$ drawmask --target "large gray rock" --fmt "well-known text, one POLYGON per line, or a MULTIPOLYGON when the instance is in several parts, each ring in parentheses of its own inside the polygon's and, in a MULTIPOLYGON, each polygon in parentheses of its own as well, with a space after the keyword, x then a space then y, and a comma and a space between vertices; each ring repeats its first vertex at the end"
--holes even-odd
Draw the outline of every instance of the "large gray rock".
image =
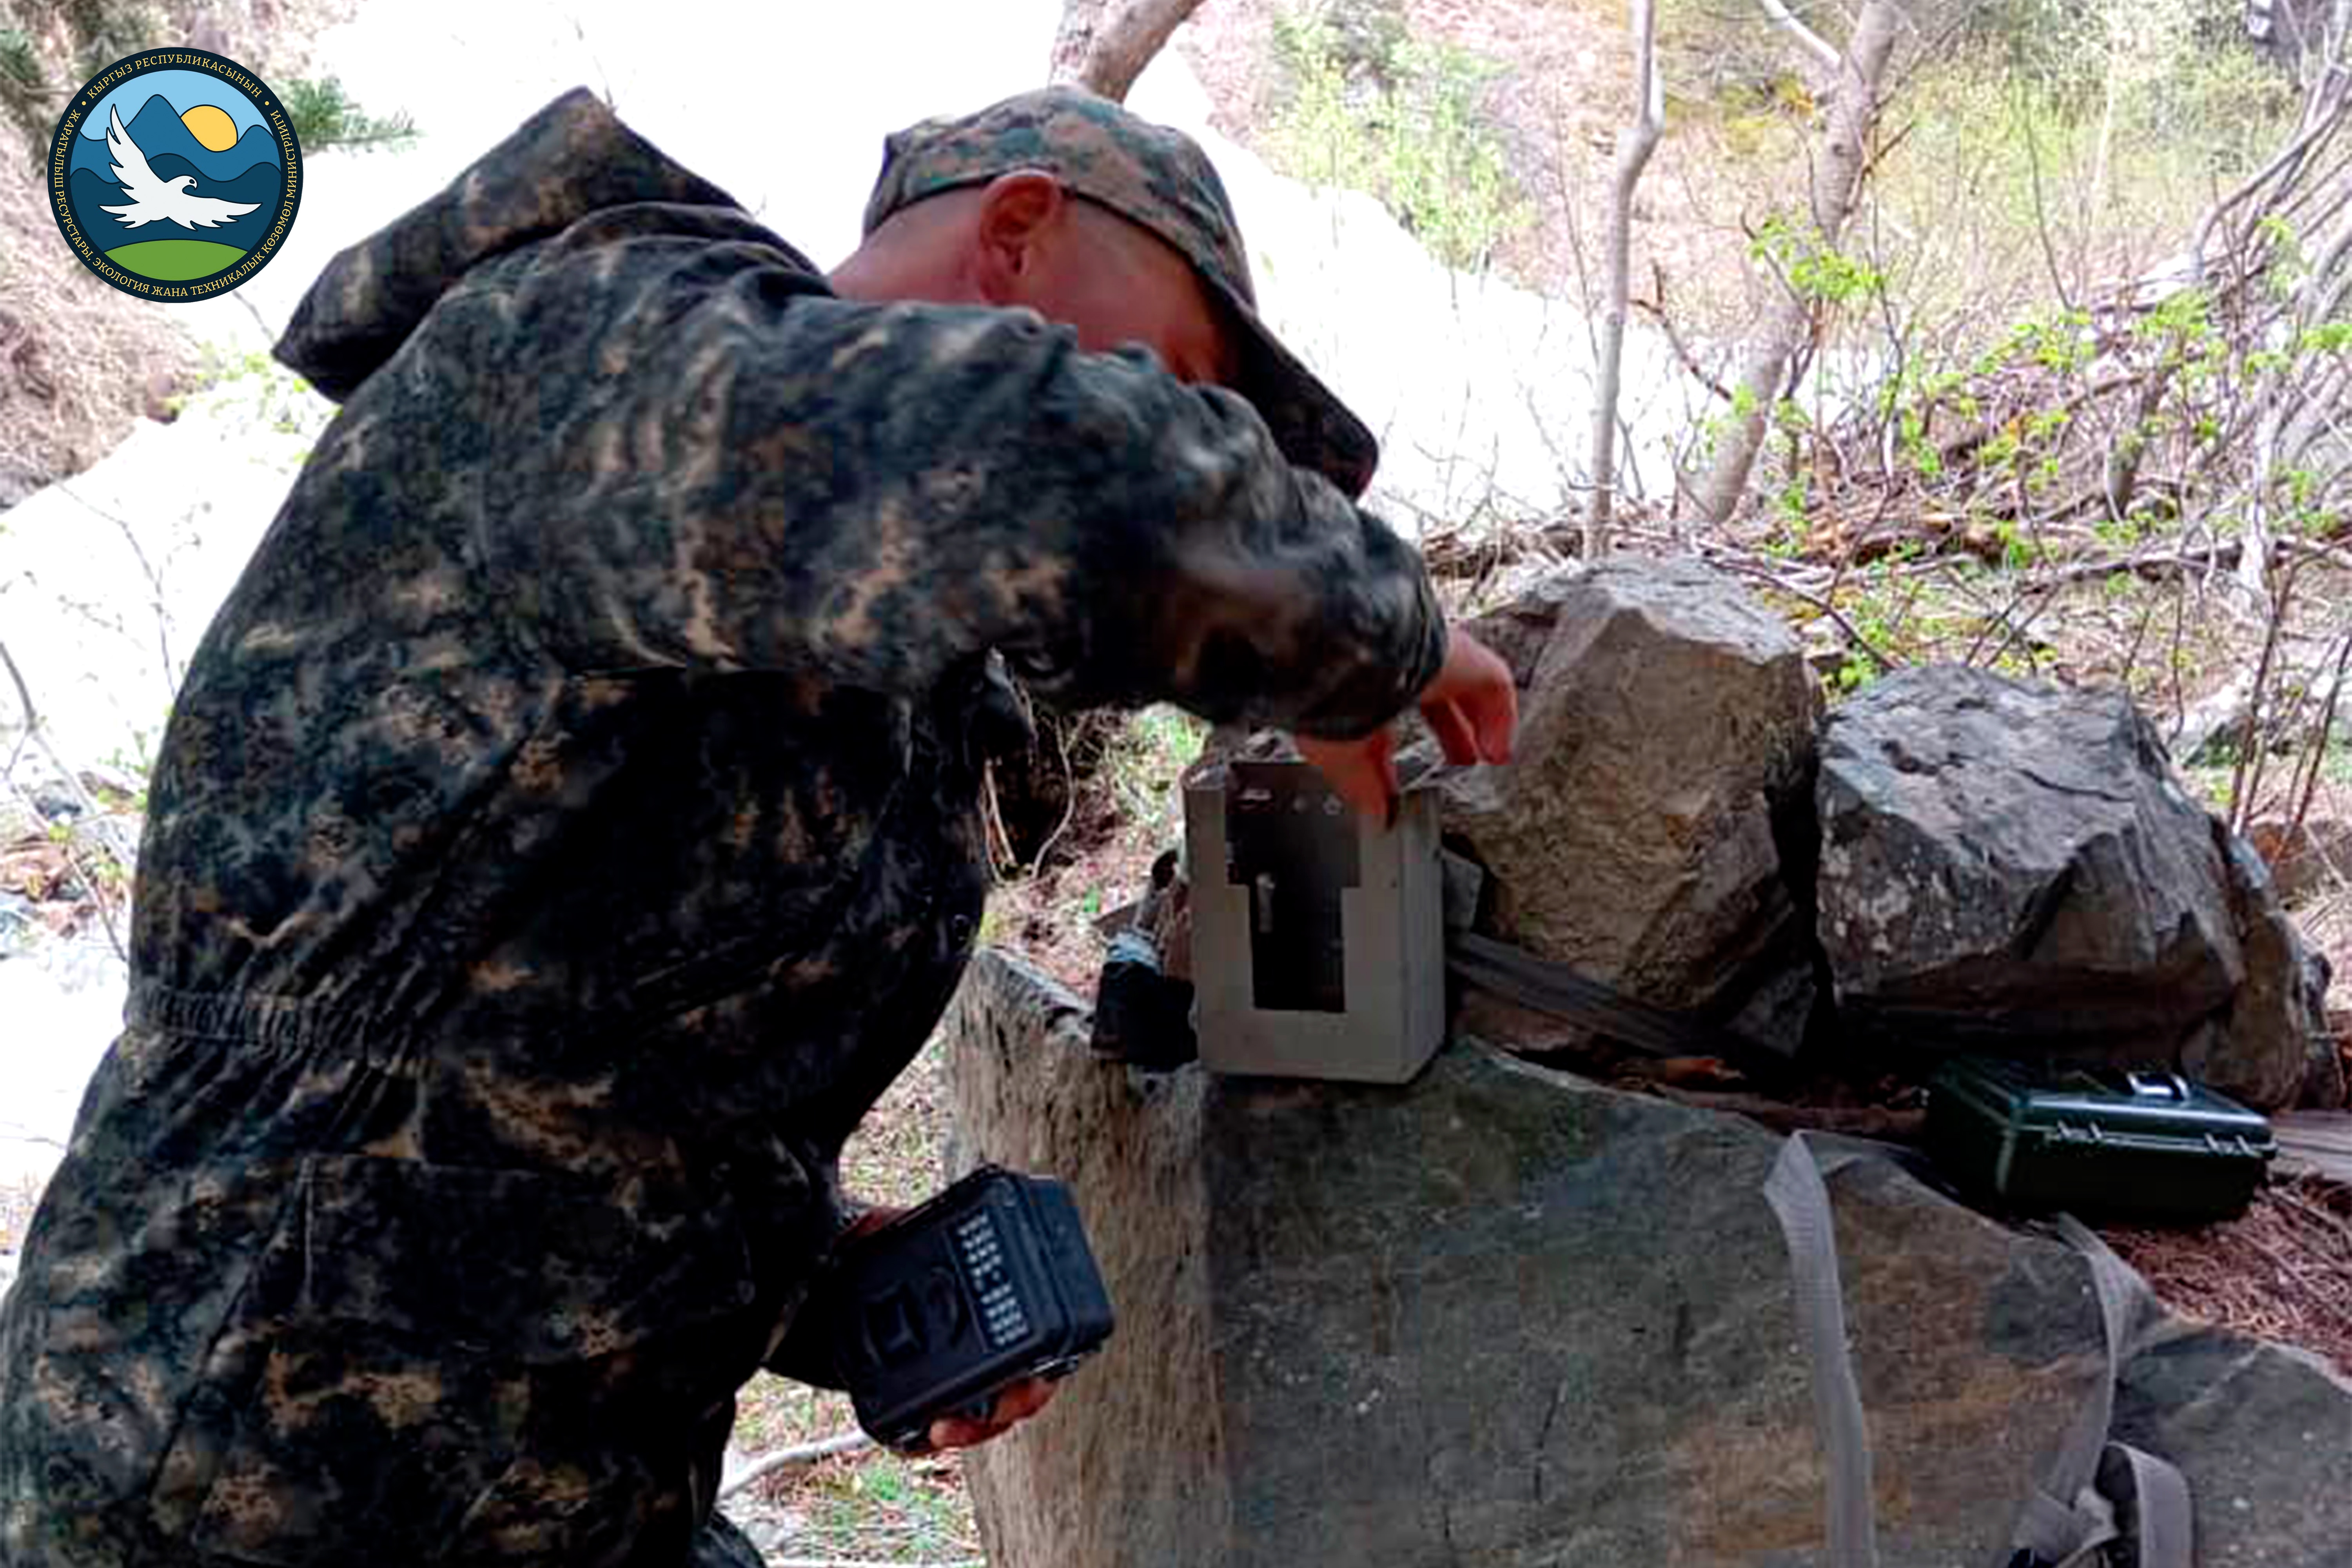
POLYGON ((1723 1017, 1766 1042, 1792 1049, 1806 1030, 1814 994, 1810 925, 1809 793, 1819 693, 1794 633, 1733 582, 1693 561, 1622 558, 1545 579, 1511 605, 1469 624, 1514 668, 1522 711, 1513 765, 1446 777, 1442 826, 1486 866, 1496 889, 1496 934, 1650 1002, 1723 1017))
POLYGON ((2024 1050, 2180 1067, 2262 1108, 2341 1095, 2320 1012, 2326 976, 2284 915, 2260 860, 2181 789, 2152 727, 2120 694, 2072 691, 1949 665, 1905 670, 1876 683, 1835 711, 1825 727, 1816 795, 1822 836, 1817 921, 1847 1037, 1907 1047, 2024 1050))
POLYGON ((2160 1328, 2121 1372, 2111 1430, 2116 1439, 2178 1462, 2191 1483, 2200 1568, 2344 1567, 2352 1562, 2352 1489, 2343 1477, 2352 1455, 2352 1385, 2306 1352, 2175 1321, 2160 1328))
MULTIPOLYGON (((1274 1568, 1360 1563, 1389 1568, 1528 1568, 1568 1563, 1795 1568, 1824 1562, 1823 1481, 1781 1239, 1760 1190, 1779 1141, 1747 1121, 1613 1091, 1465 1042, 1404 1089, 1135 1074, 1089 1058, 1082 1007, 1033 971, 992 952, 977 960, 947 1026, 959 1156, 1055 1172, 1073 1183, 1121 1316, 1115 1339, 1039 1418, 966 1460, 982 1539, 994 1568, 1274 1568)), ((2104 1364, 2085 1265, 2062 1244, 2011 1233, 1874 1160, 1832 1177, 1852 1342, 1875 1452, 1880 1547, 1888 1564, 1997 1564, 2021 1499, 2104 1364)), ((2352 1390, 2305 1359, 2174 1323, 2126 1369, 2116 1433, 2180 1464, 2197 1492, 2202 1564, 2341 1568, 2352 1522, 2341 1467, 2352 1442, 2352 1390)))

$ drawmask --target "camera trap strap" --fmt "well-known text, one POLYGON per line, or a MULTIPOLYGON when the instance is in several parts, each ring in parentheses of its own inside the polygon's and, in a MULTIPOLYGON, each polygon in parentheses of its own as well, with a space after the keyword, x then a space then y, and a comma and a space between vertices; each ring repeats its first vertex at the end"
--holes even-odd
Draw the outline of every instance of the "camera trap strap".
POLYGON ((1450 934, 1447 956, 1448 970, 1459 980, 1515 1004, 1575 1023, 1643 1052, 1658 1057, 1703 1056, 1719 1058, 1762 1079, 1785 1075, 1790 1059, 1766 1045, 1686 1014, 1636 998, 1570 968, 1538 957, 1513 945, 1465 930, 1450 934))

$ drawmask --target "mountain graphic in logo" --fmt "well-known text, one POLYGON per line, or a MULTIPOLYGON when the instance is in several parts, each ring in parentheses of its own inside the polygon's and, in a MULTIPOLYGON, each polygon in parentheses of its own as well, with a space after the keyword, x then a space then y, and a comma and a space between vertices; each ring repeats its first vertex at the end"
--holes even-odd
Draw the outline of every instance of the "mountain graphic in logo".
MULTIPOLYGON (((107 142, 113 160, 109 168, 129 199, 125 205, 102 208, 132 230, 155 222, 184 229, 214 227, 260 209, 258 203, 236 203, 215 197, 194 195, 188 188, 196 184, 194 174, 182 174, 167 180, 153 169, 149 159, 122 126, 119 110, 110 110, 107 142)), ((173 121, 188 131, 189 117, 202 114, 209 130, 213 120, 226 122, 227 116, 213 105, 201 105, 173 121)))
POLYGON ((233 62, 194 49, 156 49, 119 63, 87 84, 66 111, 51 151, 50 184, 62 234, 93 272, 126 291, 166 300, 206 298, 243 281, 269 258, 290 227, 299 195, 299 152, 283 104, 268 86, 233 62))

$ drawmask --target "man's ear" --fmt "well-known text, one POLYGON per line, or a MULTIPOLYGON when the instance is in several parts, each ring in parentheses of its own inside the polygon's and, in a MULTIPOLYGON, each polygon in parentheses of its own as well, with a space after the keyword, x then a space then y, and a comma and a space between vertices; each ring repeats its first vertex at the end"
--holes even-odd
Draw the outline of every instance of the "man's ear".
POLYGON ((1040 171, 1023 170, 998 176, 985 188, 976 234, 976 279, 982 296, 993 305, 1027 303, 1042 242, 1062 216, 1067 199, 1057 179, 1040 171))

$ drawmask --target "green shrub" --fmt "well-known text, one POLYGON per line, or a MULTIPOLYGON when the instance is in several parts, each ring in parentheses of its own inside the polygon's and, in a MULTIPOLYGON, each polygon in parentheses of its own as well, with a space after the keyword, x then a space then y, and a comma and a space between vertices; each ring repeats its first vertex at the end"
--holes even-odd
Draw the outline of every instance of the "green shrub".
POLYGON ((346 95, 338 79, 331 76, 321 79, 294 79, 282 84, 280 95, 305 155, 333 147, 399 147, 413 140, 416 133, 410 118, 404 112, 382 119, 366 113, 346 95))
POLYGON ((1479 99, 1500 68, 1457 46, 1411 39, 1391 12, 1360 5, 1347 8, 1326 4, 1276 14, 1273 44, 1284 83, 1284 99, 1271 129, 1272 158, 1284 172, 1306 181, 1361 190, 1377 197, 1431 252, 1452 268, 1483 267, 1497 246, 1528 222, 1528 203, 1507 167, 1500 141, 1481 118, 1479 99))

